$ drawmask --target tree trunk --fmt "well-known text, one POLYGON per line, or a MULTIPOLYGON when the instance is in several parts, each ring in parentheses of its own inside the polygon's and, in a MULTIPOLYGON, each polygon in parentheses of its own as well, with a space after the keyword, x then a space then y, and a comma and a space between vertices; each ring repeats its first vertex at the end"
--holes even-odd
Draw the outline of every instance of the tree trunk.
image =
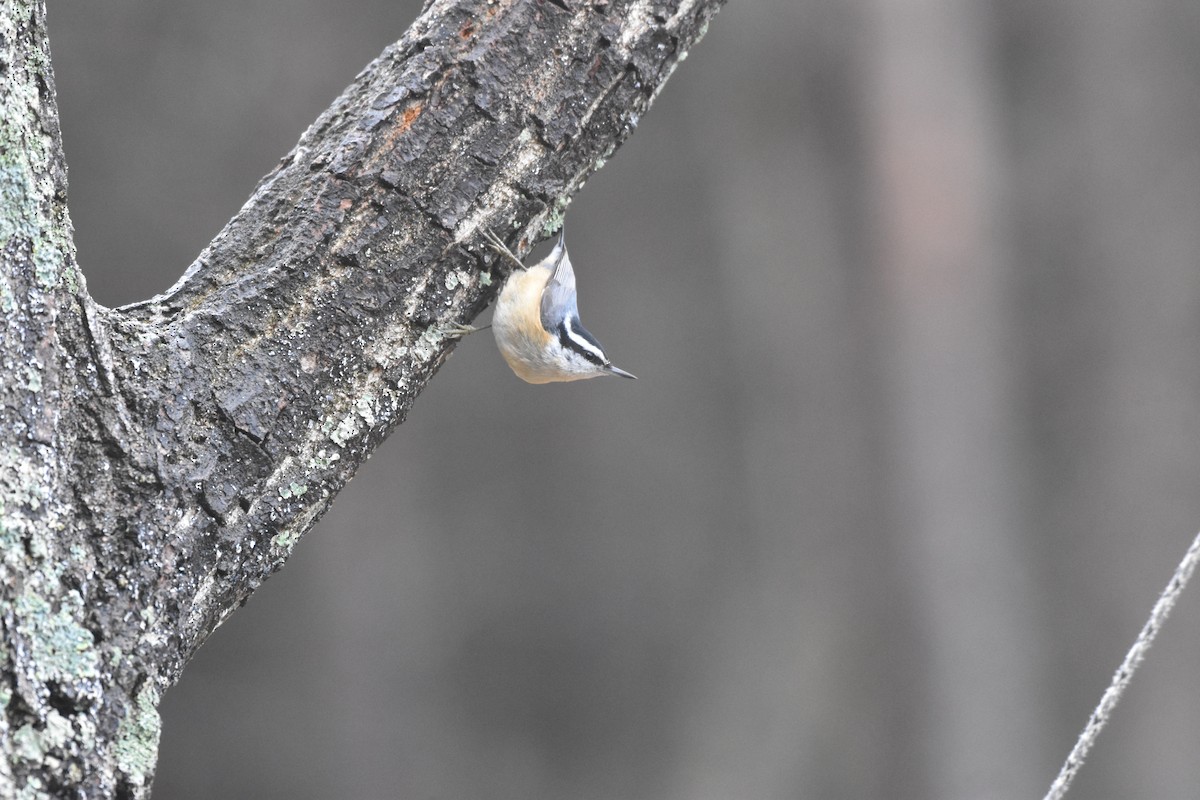
POLYGON ((502 280, 480 234, 488 226, 522 251, 558 227, 571 196, 632 131, 668 75, 702 34, 722 0, 592 0, 436 0, 318 119, 172 289, 150 300, 114 310, 93 303, 75 262, 43 2, 4 0, 0 7, 0 360, 0 708, 0 797, 145 797, 153 774, 159 733, 158 701, 205 638, 281 564, 360 464, 398 423, 454 345, 440 326, 470 320, 492 300, 502 280))

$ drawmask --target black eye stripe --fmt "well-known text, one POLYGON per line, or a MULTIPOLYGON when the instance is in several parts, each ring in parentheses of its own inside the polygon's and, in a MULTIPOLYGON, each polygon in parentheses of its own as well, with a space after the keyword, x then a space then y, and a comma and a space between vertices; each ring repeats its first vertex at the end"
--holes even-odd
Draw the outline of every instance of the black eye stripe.
POLYGON ((563 347, 582 356, 589 361, 601 367, 607 366, 608 362, 599 343, 577 321, 569 317, 558 327, 558 338, 563 347))
POLYGON ((580 346, 565 330, 560 329, 560 334, 559 339, 564 348, 576 353, 583 357, 587 360, 599 366, 606 366, 606 360, 599 356, 589 348, 580 346))

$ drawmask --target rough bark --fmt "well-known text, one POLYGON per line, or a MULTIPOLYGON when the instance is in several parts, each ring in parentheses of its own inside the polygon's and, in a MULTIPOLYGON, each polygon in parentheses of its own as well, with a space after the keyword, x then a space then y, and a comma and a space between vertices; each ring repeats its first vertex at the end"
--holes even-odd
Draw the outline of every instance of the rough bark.
POLYGON ((206 637, 281 564, 360 464, 404 416, 455 343, 438 333, 442 324, 470 320, 491 301, 501 282, 480 234, 488 226, 522 251, 557 227, 570 197, 631 132, 676 64, 700 37, 722 0, 568 0, 434 0, 405 35, 363 71, 256 189, 249 201, 166 294, 120 309, 101 308, 90 299, 74 257, 43 2, 0 2, 0 488, 0 797, 140 797, 148 795, 156 758, 159 699, 206 637))

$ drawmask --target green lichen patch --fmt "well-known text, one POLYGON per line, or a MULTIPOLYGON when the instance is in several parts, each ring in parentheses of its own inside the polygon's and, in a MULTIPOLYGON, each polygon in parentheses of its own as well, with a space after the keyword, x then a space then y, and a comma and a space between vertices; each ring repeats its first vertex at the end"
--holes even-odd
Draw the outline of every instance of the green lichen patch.
MULTIPOLYGON (((38 37, 42 22, 34 4, 18 3, 15 9, 10 2, 0 16, 0 71, 5 77, 3 89, 0 93, 0 249, 5 249, 14 240, 21 242, 21 247, 10 252, 29 252, 38 289, 56 290, 66 275, 65 285, 75 291, 83 284, 73 268, 74 245, 70 221, 56 183, 56 163, 62 158, 53 105, 45 103, 43 93, 51 71, 45 39, 38 37), (33 46, 13 47, 13 43, 27 42, 32 31, 34 35, 33 46)), ((0 285, 0 311, 12 314, 14 287, 0 285)))
MULTIPOLYGON (((542 238, 548 238, 558 233, 565 221, 565 215, 570 199, 565 197, 557 197, 542 222, 542 238)), ((599 165, 593 167, 593 171, 603 165, 604 159, 600 159, 599 165)))
MULTIPOLYGON (((46 800, 51 797, 41 779, 35 776, 30 776, 24 786, 11 796, 15 800, 46 800)), ((11 795, 3 795, 8 797, 11 795)))
POLYGON ((281 498, 285 499, 294 498, 298 498, 304 495, 309 490, 306 485, 291 482, 288 486, 280 489, 279 494, 281 498))
POLYGON ((14 616, 22 637, 27 643, 28 658, 22 660, 32 672, 34 684, 44 686, 52 681, 72 689, 73 694, 80 697, 98 695, 99 690, 96 683, 100 675, 100 664, 92 633, 77 622, 83 615, 83 603, 78 593, 72 590, 64 594, 56 607, 35 591, 36 582, 31 582, 14 603, 14 616))
POLYGON ((339 453, 335 452, 330 452, 323 448, 313 455, 309 462, 309 466, 313 469, 324 470, 330 468, 334 462, 338 461, 341 457, 339 453))
POLYGON ((340 447, 345 447, 347 443, 355 436, 358 430, 358 424, 356 416, 352 414, 347 414, 330 427, 329 436, 332 441, 340 447))
POLYGON ((6 241, 14 237, 20 237, 31 242, 39 234, 35 219, 36 215, 29 197, 28 186, 29 186, 27 165, 7 164, 0 164, 0 232, 0 241, 6 241))
POLYGON ((71 722, 53 709, 47 713, 42 738, 43 745, 48 750, 61 749, 71 739, 73 732, 71 722))
POLYGON ((42 365, 36 363, 25 366, 25 386, 28 391, 35 393, 40 392, 42 387, 42 377, 41 373, 42 365))
POLYGON ((284 554, 290 553, 294 546, 296 541, 300 538, 300 532, 293 529, 289 529, 278 533, 272 537, 271 541, 272 547, 284 554))
MULTIPOLYGON (((46 800, 51 796, 45 791, 45 787, 41 779, 35 776, 31 776, 18 792, 12 795, 14 800, 46 800)), ((7 797, 10 795, 3 795, 7 797)))
POLYGON ((15 446, 0 447, 0 549, 0 559, 22 571, 21 565, 23 542, 27 542, 30 552, 40 558, 49 552, 49 540, 57 526, 57 521, 48 502, 50 480, 46 466, 15 446))
POLYGON ((432 327, 423 332, 413 344, 412 351, 419 360, 424 361, 428 361, 432 359, 441 345, 444 335, 432 327))
POLYGON ((45 754, 40 734, 31 724, 26 724, 16 730, 12 736, 13 753, 17 758, 31 762, 40 763, 45 754))
POLYGON ((0 275, 0 312, 7 316, 11 316, 17 312, 19 308, 15 294, 6 276, 0 275))
POLYGON ((34 272, 40 285, 47 288, 52 288, 56 286, 65 261, 63 252, 56 245, 51 236, 44 235, 46 231, 52 231, 52 228, 43 227, 43 234, 33 241, 33 256, 34 272))
MULTIPOLYGON (((0 243, 6 243, 15 238, 27 242, 31 250, 34 273, 40 286, 47 289, 56 287, 70 247, 69 228, 47 217, 38 203, 39 195, 49 198, 53 193, 52 187, 43 185, 47 181, 35 173, 35 162, 22 157, 7 163, 0 163, 0 243)), ((12 304, 12 290, 6 286, 4 291, 0 291, 0 299, 6 307, 12 304)))
MULTIPOLYGON (((12 696, 12 688, 9 680, 0 680, 0 709, 6 708, 11 700, 12 696)), ((7 650, 0 649, 0 675, 9 675, 11 671, 11 664, 7 650)), ((2 733, 4 724, 0 723, 0 733, 2 733)), ((0 793, 0 797, 4 796, 0 793)))
POLYGON ((117 766, 134 786, 144 786, 153 773, 156 762, 161 728, 161 718, 157 709, 159 699, 158 692, 148 683, 137 694, 134 705, 127 713, 120 724, 114 748, 114 754, 117 766))
POLYGON ((71 723, 56 711, 50 710, 46 716, 45 723, 40 729, 33 724, 26 724, 17 729, 12 736, 12 752, 19 759, 35 763, 43 763, 52 752, 61 750, 72 739, 73 731, 71 723))
MULTIPOLYGON (((15 549, 20 546, 20 538, 17 534, 13 522, 7 514, 4 499, 0 495, 0 553, 19 555, 15 549)), ((0 485, 0 489, 4 488, 0 485)))

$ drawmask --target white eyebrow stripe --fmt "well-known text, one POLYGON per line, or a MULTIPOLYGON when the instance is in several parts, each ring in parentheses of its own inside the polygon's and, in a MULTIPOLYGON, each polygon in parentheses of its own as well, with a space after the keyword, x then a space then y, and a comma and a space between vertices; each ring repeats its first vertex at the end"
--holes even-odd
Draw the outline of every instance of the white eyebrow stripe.
POLYGON ((563 322, 563 329, 567 337, 577 349, 591 354, 602 363, 607 363, 607 358, 603 352, 597 345, 575 330, 574 325, 574 320, 570 317, 566 317, 563 322))

